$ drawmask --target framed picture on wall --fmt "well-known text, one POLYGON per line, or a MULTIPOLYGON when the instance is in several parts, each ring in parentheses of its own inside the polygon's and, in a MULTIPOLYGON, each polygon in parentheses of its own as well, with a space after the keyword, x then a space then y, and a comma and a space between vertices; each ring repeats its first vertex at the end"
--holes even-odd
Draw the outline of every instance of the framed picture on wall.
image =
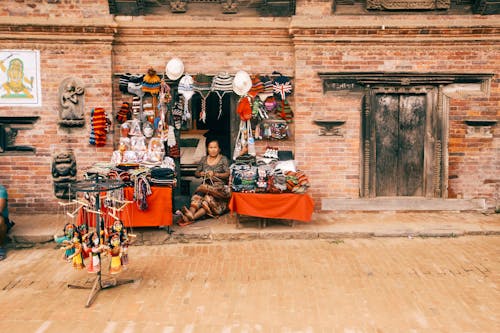
POLYGON ((0 50, 0 106, 41 106, 40 61, 40 54, 39 50, 0 50))

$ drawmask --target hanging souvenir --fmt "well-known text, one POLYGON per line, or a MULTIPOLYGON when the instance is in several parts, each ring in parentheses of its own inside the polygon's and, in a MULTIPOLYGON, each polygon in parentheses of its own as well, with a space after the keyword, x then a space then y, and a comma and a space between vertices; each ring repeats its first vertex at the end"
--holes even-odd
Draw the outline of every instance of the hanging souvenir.
POLYGON ((222 100, 224 95, 233 91, 232 84, 233 86, 233 79, 229 73, 225 72, 220 72, 213 78, 212 83, 211 90, 215 92, 219 98, 219 113, 217 118, 219 119, 222 113, 222 100))
POLYGON ((119 235, 115 233, 111 236, 109 248, 109 253, 111 257, 109 271, 110 274, 117 274, 121 272, 122 271, 121 258, 120 259, 122 247, 121 249, 121 243, 119 235))
POLYGON ((275 95, 283 101, 292 93, 292 85, 290 79, 287 77, 278 72, 273 72, 273 74, 279 74, 279 76, 274 79, 273 82, 273 90, 275 95))
POLYGON ((143 136, 135 136, 131 138, 131 146, 132 150, 137 151, 141 151, 146 150, 146 138, 143 136))
POLYGON ((167 145, 170 147, 172 147, 176 145, 176 141, 174 127, 169 125, 168 130, 167 145))
POLYGON ((252 85, 248 93, 248 95, 254 98, 260 93, 263 93, 264 91, 264 87, 263 83, 258 75, 251 75, 252 85))
POLYGON ((235 75, 233 82, 233 90, 236 94, 240 96, 244 96, 248 93, 252 86, 252 81, 248 73, 242 70, 239 70, 235 75))
POLYGON ((149 122, 145 122, 143 126, 143 133, 146 138, 150 138, 152 137, 154 133, 154 129, 152 124, 149 122))
POLYGON ((159 76, 157 74, 156 70, 152 68, 149 68, 146 74, 143 79, 142 84, 142 91, 149 93, 152 95, 156 95, 159 93, 160 89, 161 80, 159 76))
POLYGON ((128 135, 133 136, 138 136, 142 135, 140 119, 133 119, 130 123, 130 127, 128 135))
POLYGON ((238 103, 237 109, 237 113, 239 114, 241 120, 244 121, 250 120, 252 116, 252 112, 251 101, 250 97, 246 96, 245 97, 241 97, 238 103))
POLYGON ((196 93, 200 94, 201 100, 201 105, 199 119, 201 121, 204 123, 206 122, 206 100, 212 91, 210 90, 211 84, 211 79, 209 76, 202 74, 197 74, 194 79, 193 89, 196 93))
POLYGON ((184 109, 183 120, 187 120, 191 119, 191 114, 189 110, 189 101, 192 97, 194 93, 193 88, 193 78, 189 75, 187 74, 183 76, 179 82, 178 89, 178 93, 182 95, 184 99, 184 109))
POLYGON ((263 84, 263 91, 258 93, 258 95, 262 101, 265 101, 267 97, 272 96, 273 96, 273 82, 269 76, 261 76, 260 79, 263 84))
POLYGON ((90 253, 90 258, 88 266, 88 273, 98 273, 101 269, 101 261, 100 254, 104 252, 108 248, 100 242, 101 240, 97 232, 92 232, 88 240, 87 246, 90 253))
POLYGON ((84 266, 83 255, 83 251, 81 241, 81 237, 78 231, 74 229, 73 233, 73 237, 70 244, 66 245, 65 249, 68 249, 73 248, 74 250, 72 254, 68 257, 68 260, 71 260, 73 267, 74 268, 78 270, 82 269, 86 266, 84 266))
POLYGON ((184 72, 184 65, 182 61, 178 58, 172 58, 167 64, 165 70, 167 76, 170 80, 174 81, 180 78, 184 72))

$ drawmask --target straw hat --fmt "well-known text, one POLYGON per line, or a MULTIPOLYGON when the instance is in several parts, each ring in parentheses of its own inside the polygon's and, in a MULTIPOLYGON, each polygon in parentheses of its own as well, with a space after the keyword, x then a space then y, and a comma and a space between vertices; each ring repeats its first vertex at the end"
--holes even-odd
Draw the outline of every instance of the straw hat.
POLYGON ((250 76, 247 72, 240 70, 235 75, 233 82, 233 90, 237 95, 242 96, 246 95, 248 93, 252 86, 252 81, 250 76))
POLYGON ((178 58, 172 58, 167 64, 165 70, 166 74, 169 79, 174 81, 180 78, 184 72, 184 66, 182 61, 178 58))

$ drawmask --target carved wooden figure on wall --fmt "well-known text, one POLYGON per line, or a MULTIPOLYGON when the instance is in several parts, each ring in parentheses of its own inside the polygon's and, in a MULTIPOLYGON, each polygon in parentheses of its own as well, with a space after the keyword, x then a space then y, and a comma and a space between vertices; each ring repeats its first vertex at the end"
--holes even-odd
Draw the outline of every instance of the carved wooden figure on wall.
POLYGON ((59 124, 66 127, 83 126, 85 122, 84 117, 83 99, 84 89, 83 82, 77 78, 71 77, 63 80, 59 88, 59 94, 60 110, 59 115, 60 119, 59 124))
POLYGON ((54 155, 52 163, 52 172, 54 187, 55 196, 60 199, 67 199, 67 200, 76 198, 75 193, 70 192, 70 184, 76 181, 76 176, 77 172, 76 161, 73 151, 69 149, 65 151, 60 152, 54 155))

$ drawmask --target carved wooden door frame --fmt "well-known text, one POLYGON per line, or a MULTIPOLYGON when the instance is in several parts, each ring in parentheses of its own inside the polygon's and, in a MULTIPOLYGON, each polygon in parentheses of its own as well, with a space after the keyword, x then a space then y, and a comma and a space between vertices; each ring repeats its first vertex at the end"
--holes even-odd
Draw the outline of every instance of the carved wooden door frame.
POLYGON ((489 97, 491 82, 495 74, 489 73, 410 73, 398 72, 394 73, 382 72, 319 72, 318 75, 322 81, 324 93, 343 91, 364 92, 364 109, 361 113, 361 121, 362 125, 360 159, 361 163, 360 168, 360 197, 372 197, 374 192, 370 191, 370 162, 373 158, 370 137, 370 123, 372 100, 374 89, 386 88, 403 91, 420 87, 426 87, 431 90, 432 98, 432 118, 431 125, 433 142, 429 141, 427 147, 427 158, 430 158, 429 175, 426 180, 426 196, 434 198, 447 198, 448 194, 447 182, 448 178, 448 154, 449 98, 465 98, 469 96, 480 97, 489 97))

